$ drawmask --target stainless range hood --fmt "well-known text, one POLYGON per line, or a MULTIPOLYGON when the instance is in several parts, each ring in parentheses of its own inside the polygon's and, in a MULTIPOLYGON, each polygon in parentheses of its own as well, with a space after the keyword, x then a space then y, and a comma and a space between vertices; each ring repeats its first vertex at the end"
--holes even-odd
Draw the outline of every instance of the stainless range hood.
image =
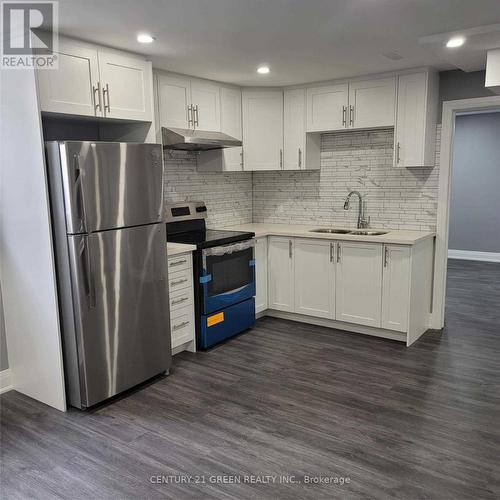
POLYGON ((213 132, 188 129, 170 128, 162 127, 163 149, 194 151, 203 151, 227 148, 241 146, 242 142, 235 138, 220 132, 213 132))

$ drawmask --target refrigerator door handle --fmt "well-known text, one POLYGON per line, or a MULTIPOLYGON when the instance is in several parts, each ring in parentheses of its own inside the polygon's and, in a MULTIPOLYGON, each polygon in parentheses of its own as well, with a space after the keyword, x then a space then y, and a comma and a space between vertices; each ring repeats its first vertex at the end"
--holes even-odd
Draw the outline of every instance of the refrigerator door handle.
POLYGON ((74 154, 73 157, 74 161, 75 177, 75 187, 77 204, 78 216, 81 222, 81 227, 84 232, 87 232, 87 219, 86 214, 83 184, 83 173, 80 167, 80 154, 74 154))
POLYGON ((95 308, 96 303, 95 292, 95 282, 93 273, 92 260, 90 251, 89 238, 87 234, 83 238, 83 251, 81 255, 83 262, 82 261, 83 266, 82 267, 85 271, 85 284, 88 300, 89 309, 95 308))

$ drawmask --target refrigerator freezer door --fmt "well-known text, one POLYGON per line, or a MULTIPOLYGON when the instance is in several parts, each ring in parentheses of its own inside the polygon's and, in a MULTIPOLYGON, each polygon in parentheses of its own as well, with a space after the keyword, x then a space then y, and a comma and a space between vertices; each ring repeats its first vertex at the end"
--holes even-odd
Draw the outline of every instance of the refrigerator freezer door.
POLYGON ((88 235, 68 235, 73 300, 81 391, 81 406, 89 407, 138 384, 170 368, 171 360, 171 348, 168 297, 167 263, 165 247, 166 236, 164 223, 101 232, 88 235))
POLYGON ((67 234, 88 233, 98 231, 159 222, 163 221, 162 150, 160 145, 156 144, 77 142, 59 142, 67 228, 67 234))

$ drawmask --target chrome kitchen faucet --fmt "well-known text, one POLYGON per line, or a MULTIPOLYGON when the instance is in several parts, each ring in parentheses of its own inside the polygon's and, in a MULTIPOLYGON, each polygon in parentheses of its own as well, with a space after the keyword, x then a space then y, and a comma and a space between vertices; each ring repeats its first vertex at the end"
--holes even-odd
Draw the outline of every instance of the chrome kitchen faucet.
POLYGON ((359 200, 358 215, 357 228, 360 229, 369 227, 370 217, 366 218, 365 211, 365 204, 362 198, 362 195, 357 191, 351 191, 347 196, 344 205, 344 210, 349 210, 350 204, 350 199, 352 195, 358 196, 359 200))

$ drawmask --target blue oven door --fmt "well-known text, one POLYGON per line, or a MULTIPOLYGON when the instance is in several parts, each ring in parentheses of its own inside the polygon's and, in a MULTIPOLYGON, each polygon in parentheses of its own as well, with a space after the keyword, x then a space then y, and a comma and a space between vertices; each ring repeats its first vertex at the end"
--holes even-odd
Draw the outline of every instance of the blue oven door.
POLYGON ((241 242, 204 249, 202 253, 202 270, 200 278, 201 304, 202 314, 208 314, 238 303, 255 296, 255 273, 254 240, 246 240, 241 242))

